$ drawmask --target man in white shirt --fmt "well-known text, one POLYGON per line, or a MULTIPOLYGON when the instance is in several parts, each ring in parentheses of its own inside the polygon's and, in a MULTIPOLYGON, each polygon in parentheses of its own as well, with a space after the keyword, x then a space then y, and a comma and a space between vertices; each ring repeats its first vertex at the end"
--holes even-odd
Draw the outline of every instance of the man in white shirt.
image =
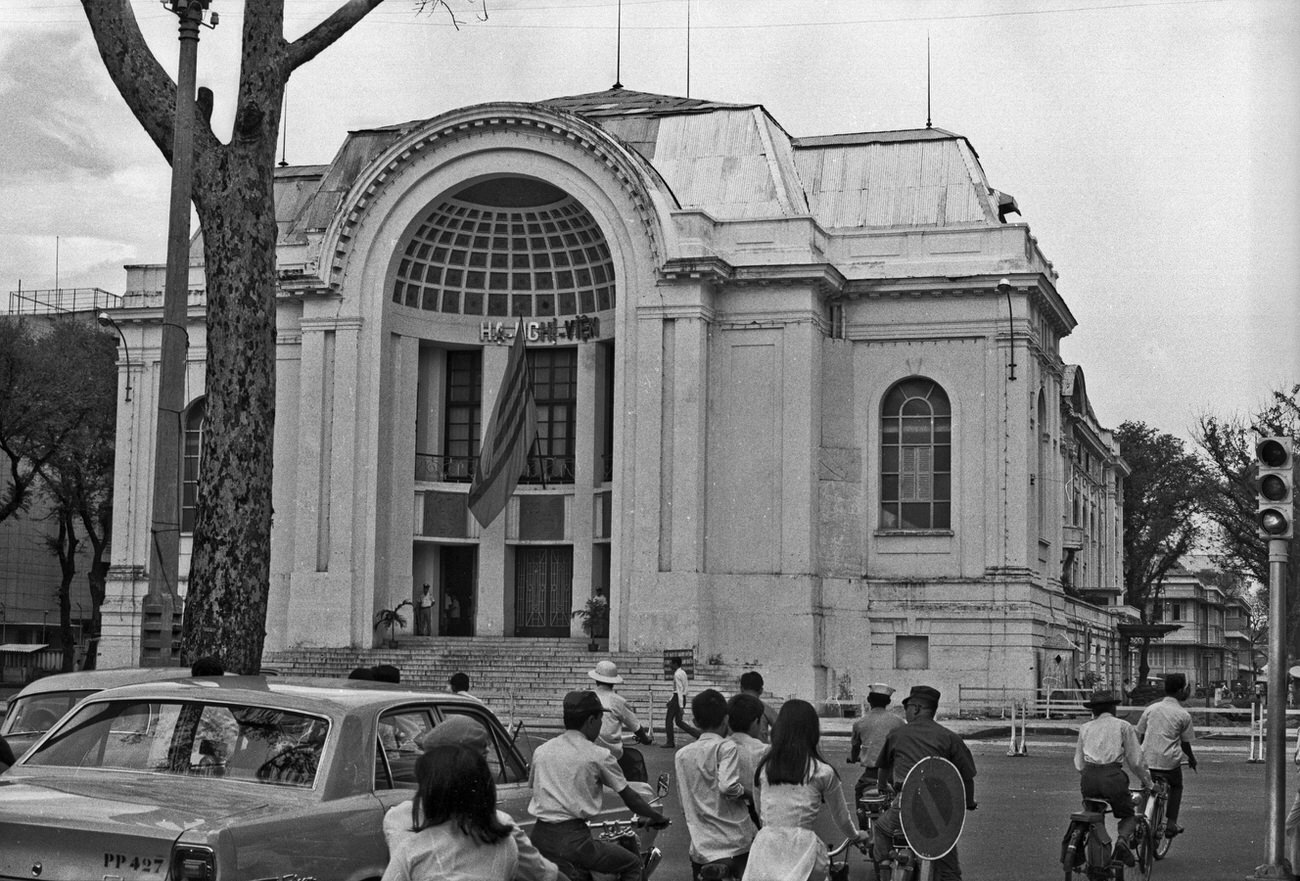
POLYGON ((688 677, 680 657, 674 655, 670 660, 674 692, 668 703, 665 721, 665 748, 675 749, 675 727, 679 727, 686 733, 698 738, 700 732, 685 722, 684 709, 687 704, 688 692, 688 677))
POLYGON ((435 601, 429 584, 424 584, 422 594, 418 601, 418 607, 416 623, 416 635, 432 635, 432 614, 435 601))
POLYGON ((631 732, 639 743, 647 745, 653 742, 653 738, 639 720, 626 699, 615 691, 614 686, 624 681, 613 661, 602 660, 586 675, 596 683, 595 692, 605 710, 600 734, 595 742, 609 750, 619 762, 620 768, 629 781, 646 782, 644 759, 636 749, 626 753, 623 742, 624 730, 631 732))
POLYGON ((610 751, 592 743, 600 733, 604 709, 594 691, 572 691, 563 700, 565 732, 536 748, 529 775, 533 793, 528 812, 537 819, 530 837, 540 853, 557 864, 561 872, 574 881, 589 881, 591 871, 616 875, 620 881, 640 881, 641 863, 639 855, 618 845, 594 839, 587 822, 603 809, 603 786, 614 790, 631 811, 650 820, 651 827, 662 828, 670 821, 629 786, 610 751))
POLYGON ((1191 743, 1195 736, 1191 715, 1181 704, 1191 693, 1184 674, 1174 673, 1165 677, 1165 698, 1146 707, 1136 727, 1137 734, 1141 739, 1145 759, 1153 775, 1165 779, 1169 786, 1166 814, 1167 821, 1165 836, 1171 838, 1184 830, 1177 822, 1183 794, 1182 760, 1185 755, 1189 767, 1195 770, 1198 762, 1193 754, 1191 743))
POLYGON ((1083 797, 1108 801, 1119 824, 1114 854, 1130 867, 1135 862, 1130 843, 1137 821, 1129 790, 1129 778, 1125 772, 1126 766, 1147 790, 1153 785, 1134 727, 1114 715, 1121 696, 1108 690, 1099 690, 1083 705, 1093 711, 1094 719, 1081 725, 1073 763, 1081 775, 1080 787, 1083 797))
POLYGON ((675 756, 675 767, 679 783, 679 796, 690 834, 689 856, 692 864, 693 881, 700 881, 702 869, 709 864, 724 864, 730 867, 733 878, 741 878, 752 842, 757 830, 745 802, 745 789, 741 779, 740 749, 736 743, 725 738, 728 728, 726 699, 716 690, 706 689, 692 699, 692 712, 700 733, 696 741, 681 748, 675 756))

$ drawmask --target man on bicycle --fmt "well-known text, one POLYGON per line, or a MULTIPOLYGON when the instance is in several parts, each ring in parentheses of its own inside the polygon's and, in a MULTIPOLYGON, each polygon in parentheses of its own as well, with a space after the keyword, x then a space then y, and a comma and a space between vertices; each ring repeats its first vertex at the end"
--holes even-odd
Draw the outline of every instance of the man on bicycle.
MULTIPOLYGON (((893 782, 895 789, 901 789, 908 773, 921 760, 928 757, 940 757, 948 760, 955 766, 963 781, 968 811, 976 808, 974 793, 975 766, 971 752, 960 736, 935 721, 935 716, 941 695, 938 690, 921 684, 912 688, 908 698, 903 701, 907 723, 888 733, 878 757, 873 763, 879 770, 879 779, 893 782)), ((876 824, 872 859, 878 865, 889 858, 894 833, 900 828, 900 805, 896 800, 876 824)), ((934 862, 934 881, 960 881, 962 876, 956 846, 946 856, 934 862)))
POLYGON ((883 683, 872 683, 866 700, 870 708, 862 718, 853 723, 848 763, 856 763, 862 755, 865 768, 854 787, 855 805, 860 801, 865 791, 878 785, 878 769, 870 763, 878 756, 886 738, 890 731, 905 724, 904 719, 888 712, 887 708, 895 689, 883 683))
POLYGON ((1121 697, 1110 690, 1097 690, 1083 706, 1092 711, 1094 718, 1080 727, 1074 760, 1075 767, 1081 773, 1080 786, 1083 797, 1107 801, 1119 823, 1114 855, 1130 867, 1135 861, 1130 842, 1137 825, 1137 820, 1129 789, 1129 777, 1125 772, 1126 766, 1148 791, 1153 785, 1133 725, 1114 716, 1121 697))
POLYGON ((670 821, 628 785, 611 752, 593 743, 600 731, 604 709, 594 691, 571 691, 565 696, 563 705, 564 733, 541 745, 534 754, 529 778, 534 792, 528 810, 537 819, 530 836, 539 853, 554 862, 571 881, 590 881, 592 872, 610 873, 622 881, 639 881, 642 868, 639 855, 616 844, 594 839, 587 822, 602 810, 604 785, 615 791, 630 810, 649 820, 652 827, 663 828, 670 821))
POLYGON ((1136 727, 1137 736, 1141 739, 1144 756, 1152 774, 1167 781, 1169 790, 1166 812, 1166 837, 1171 838, 1184 830, 1177 822, 1183 793, 1182 759, 1185 755, 1189 767, 1194 770, 1198 767, 1191 744, 1195 734, 1190 713, 1181 704, 1191 692, 1183 673, 1172 673, 1165 677, 1165 698, 1146 707, 1136 727))

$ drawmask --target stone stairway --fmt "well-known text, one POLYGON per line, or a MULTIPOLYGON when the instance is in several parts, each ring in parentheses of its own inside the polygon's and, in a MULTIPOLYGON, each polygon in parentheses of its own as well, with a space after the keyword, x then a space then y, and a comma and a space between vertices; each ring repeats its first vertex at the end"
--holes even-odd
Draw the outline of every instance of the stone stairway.
MULTIPOLYGON (((643 721, 661 732, 665 706, 673 690, 663 652, 627 652, 589 651, 586 639, 414 637, 400 637, 397 648, 300 648, 264 654, 263 665, 287 677, 315 676, 344 678, 356 667, 390 664, 401 669, 402 685, 424 690, 446 692, 451 674, 464 671, 471 679, 470 692, 484 700, 505 721, 523 720, 532 727, 559 727, 561 699, 567 691, 595 686, 587 674, 599 660, 614 660, 625 682, 617 687, 643 721)), ((690 651, 670 652, 679 654, 692 677, 691 692, 713 687, 728 695, 735 692, 740 671, 721 665, 696 665, 690 651)))

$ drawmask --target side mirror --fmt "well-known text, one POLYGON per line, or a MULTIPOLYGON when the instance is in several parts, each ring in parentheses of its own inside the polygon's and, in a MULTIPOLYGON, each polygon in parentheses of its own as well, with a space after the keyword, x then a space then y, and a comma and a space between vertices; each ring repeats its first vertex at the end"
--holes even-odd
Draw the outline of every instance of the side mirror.
POLYGON ((657 778, 655 791, 658 798, 663 798, 670 790, 670 775, 666 772, 661 772, 657 778))

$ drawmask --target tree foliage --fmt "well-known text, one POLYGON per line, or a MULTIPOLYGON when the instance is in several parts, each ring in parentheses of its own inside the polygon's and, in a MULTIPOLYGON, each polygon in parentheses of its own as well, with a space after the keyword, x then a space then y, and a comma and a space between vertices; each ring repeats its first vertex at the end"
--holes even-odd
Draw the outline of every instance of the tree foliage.
MULTIPOLYGON (((1255 444, 1260 437, 1283 435, 1294 436, 1300 425, 1300 387, 1300 383, 1285 391, 1274 390, 1268 405, 1251 417, 1204 415, 1198 421, 1195 439, 1207 460, 1216 484, 1216 492, 1211 495, 1206 511, 1219 551, 1214 560, 1226 570, 1251 578, 1264 587, 1260 595, 1264 609, 1268 610, 1269 578, 1267 541, 1259 536, 1257 524, 1257 490, 1255 484, 1258 468, 1254 453, 1255 444)), ((1288 596, 1295 597, 1300 584, 1300 536, 1291 540, 1289 550, 1293 564, 1287 568, 1288 596)), ((1291 602, 1288 612, 1289 645, 1300 646, 1300 608, 1291 602)))
POLYGON ((43 337, 59 333, 58 329, 47 331, 43 324, 23 319, 0 319, 0 450, 5 456, 6 476, 0 483, 0 521, 27 511, 42 471, 50 460, 58 455, 93 406, 82 394, 74 371, 67 369, 66 354, 43 342, 43 337))
POLYGON ((39 491, 47 500, 58 531, 46 542, 59 561, 62 574, 58 595, 63 653, 62 670, 72 670, 75 654, 71 618, 71 589, 76 573, 78 547, 88 540, 91 547, 90 569, 87 573, 91 595, 92 636, 98 636, 107 564, 106 556, 112 513, 117 384, 115 338, 87 320, 67 319, 56 321, 50 333, 38 340, 38 347, 50 355, 47 364, 58 364, 60 374, 77 391, 83 415, 55 454, 49 458, 42 469, 39 491))
MULTIPOLYGON (((1159 432, 1143 422, 1123 422, 1116 432, 1122 456, 1132 471, 1124 485, 1123 537, 1124 551, 1124 594, 1126 603, 1138 610, 1144 624, 1152 623, 1152 614, 1162 594, 1165 577, 1195 545, 1200 533, 1200 518, 1214 485, 1204 463, 1175 436, 1159 432)), ((1148 660, 1149 638, 1143 638, 1139 650, 1139 681, 1144 681, 1149 671, 1148 660)))

